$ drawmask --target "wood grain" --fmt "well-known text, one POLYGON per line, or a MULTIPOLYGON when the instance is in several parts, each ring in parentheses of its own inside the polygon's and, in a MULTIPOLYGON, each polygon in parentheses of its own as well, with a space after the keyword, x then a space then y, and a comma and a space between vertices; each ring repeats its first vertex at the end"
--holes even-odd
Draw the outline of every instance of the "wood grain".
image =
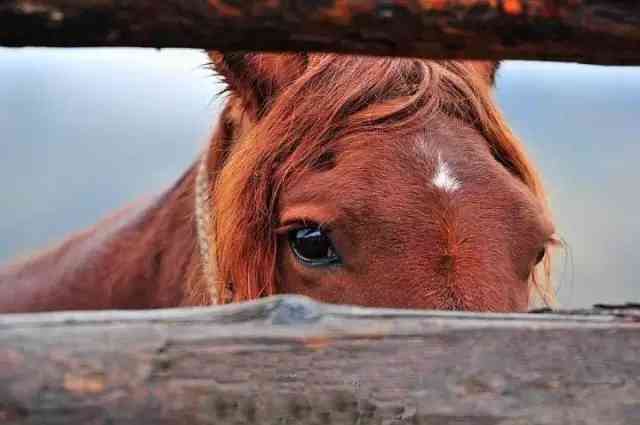
POLYGON ((640 64, 640 2, 632 0, 327 0, 87 0, 1 0, 0 5, 0 46, 102 46, 185 47, 226 50, 306 51, 310 50, 387 55, 419 56, 435 58, 538 59, 605 64, 640 64))
POLYGON ((0 316, 0 424, 192 424, 419 424, 456 425, 637 424, 640 417, 640 311, 631 307, 564 313, 501 315, 363 309, 322 305, 302 297, 275 297, 255 302, 208 309, 121 312, 57 313, 0 316))

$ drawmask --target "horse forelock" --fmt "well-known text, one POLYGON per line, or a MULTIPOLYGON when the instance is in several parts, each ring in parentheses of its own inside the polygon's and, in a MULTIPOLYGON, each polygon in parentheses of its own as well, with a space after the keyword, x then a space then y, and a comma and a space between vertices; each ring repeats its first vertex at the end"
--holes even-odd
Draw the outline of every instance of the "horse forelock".
MULTIPOLYGON (((539 176, 519 141, 508 127, 492 98, 490 84, 471 63, 460 61, 430 61, 413 59, 376 58, 323 54, 313 54, 306 58, 306 68, 279 89, 278 94, 264 103, 264 111, 250 126, 243 122, 243 131, 236 131, 225 161, 215 179, 212 202, 214 206, 213 237, 217 246, 218 282, 234 282, 234 300, 244 300, 275 293, 277 280, 277 242, 274 232, 277 222, 277 203, 282 190, 289 182, 314 169, 335 147, 335 141, 354 134, 380 134, 399 136, 420 131, 429 121, 442 114, 458 119, 473 127, 482 134, 495 158, 530 189, 548 214, 547 201, 539 176)), ((548 255, 543 264, 541 273, 533 273, 530 290, 549 304, 554 297, 549 278, 550 262, 548 255)), ((263 68, 270 63, 278 63, 281 69, 266 70, 274 74, 288 70, 276 61, 262 61, 263 68)))

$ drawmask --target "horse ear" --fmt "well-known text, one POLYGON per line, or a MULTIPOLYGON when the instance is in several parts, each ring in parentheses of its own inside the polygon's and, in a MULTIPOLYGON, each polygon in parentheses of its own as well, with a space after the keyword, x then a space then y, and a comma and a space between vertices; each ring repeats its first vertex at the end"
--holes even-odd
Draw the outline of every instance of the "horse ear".
POLYGON ((492 86, 495 86, 495 81, 496 75, 500 65, 500 62, 494 61, 470 61, 471 66, 477 73, 481 75, 484 80, 492 86))
POLYGON ((232 52, 224 53, 216 51, 208 52, 212 67, 223 79, 231 93, 241 99, 246 110, 258 118, 267 110, 270 103, 283 89, 302 73, 306 64, 306 57, 301 54, 278 54, 243 52, 232 52))

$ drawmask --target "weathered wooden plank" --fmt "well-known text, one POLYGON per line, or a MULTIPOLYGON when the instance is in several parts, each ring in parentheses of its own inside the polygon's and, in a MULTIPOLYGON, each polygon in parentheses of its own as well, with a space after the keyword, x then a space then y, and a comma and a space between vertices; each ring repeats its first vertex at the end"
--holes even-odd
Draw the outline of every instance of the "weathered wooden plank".
POLYGON ((0 46, 105 46, 184 47, 230 50, 309 50, 448 58, 452 57, 562 60, 604 64, 640 64, 640 2, 633 0, 362 0, 355 1, 319 0, 162 0, 2 0, 0 4, 0 46))
POLYGON ((206 309, 129 312, 57 313, 0 316, 0 423, 5 424, 265 424, 511 424, 637 424, 640 417, 640 311, 631 309, 598 310, 571 314, 501 315, 375 310, 321 305, 300 297, 279 297, 251 303, 206 309))

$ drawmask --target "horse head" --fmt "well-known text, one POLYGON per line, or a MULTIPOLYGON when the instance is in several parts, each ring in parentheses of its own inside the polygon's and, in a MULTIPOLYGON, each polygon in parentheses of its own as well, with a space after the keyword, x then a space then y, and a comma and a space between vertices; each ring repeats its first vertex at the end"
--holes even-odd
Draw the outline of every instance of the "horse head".
POLYGON ((398 307, 492 311, 523 311, 538 297, 550 303, 553 294, 549 280, 550 249, 554 241, 554 230, 540 178, 518 139, 510 131, 490 95, 498 63, 362 57, 322 54, 210 53, 213 68, 226 80, 229 96, 218 128, 203 161, 209 196, 205 197, 211 222, 204 237, 216 248, 205 252, 215 272, 213 293, 223 295, 228 289, 232 300, 239 301, 277 293, 301 293, 321 301, 380 307, 398 307))

